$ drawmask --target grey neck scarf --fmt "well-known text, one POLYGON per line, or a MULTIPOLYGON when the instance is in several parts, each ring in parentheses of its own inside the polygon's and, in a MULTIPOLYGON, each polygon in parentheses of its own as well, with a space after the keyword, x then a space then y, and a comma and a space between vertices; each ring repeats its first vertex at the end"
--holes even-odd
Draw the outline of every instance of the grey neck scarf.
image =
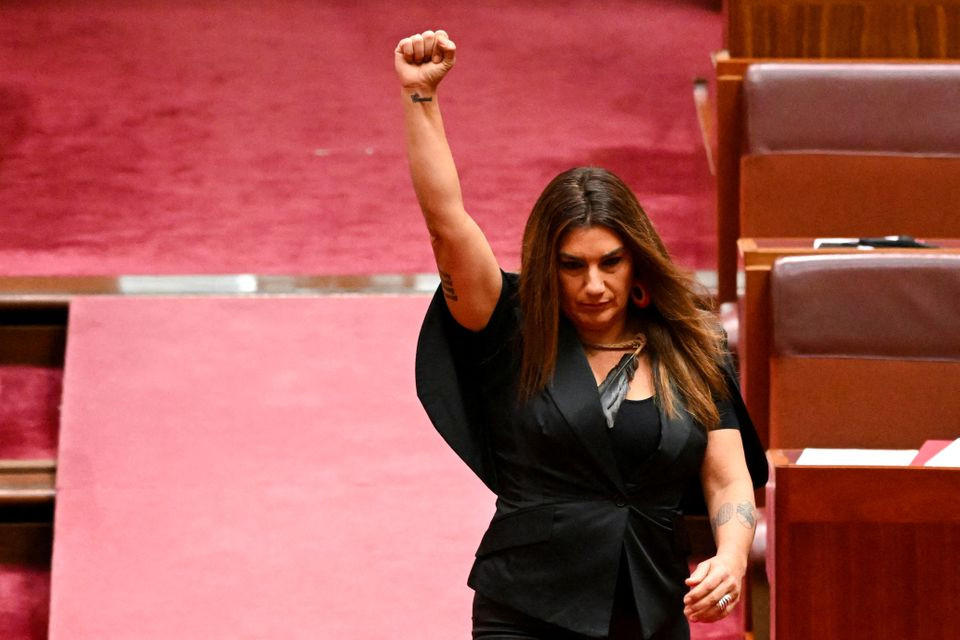
POLYGON ((637 357, 640 352, 639 348, 638 350, 624 355, 617 364, 607 375, 598 388, 602 408, 608 428, 613 428, 615 423, 617 413, 627 393, 630 384, 637 370, 637 357))

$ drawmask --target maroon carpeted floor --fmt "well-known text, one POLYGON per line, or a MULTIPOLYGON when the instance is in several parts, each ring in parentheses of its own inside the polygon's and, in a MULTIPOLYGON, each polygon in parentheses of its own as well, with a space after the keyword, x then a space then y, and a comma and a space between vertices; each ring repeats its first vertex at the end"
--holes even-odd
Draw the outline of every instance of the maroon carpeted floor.
POLYGON ((50 571, 48 567, 39 567, 27 564, 0 562, 0 636, 6 640, 43 640, 47 639, 50 589, 50 571))
POLYGON ((0 366, 0 459, 31 459, 54 458, 56 454, 60 399, 62 391, 62 369, 31 366, 0 366))
POLYGON ((406 172, 391 51, 399 38, 422 28, 446 26, 461 48, 457 70, 445 83, 443 98, 450 136, 460 164, 468 206, 483 225, 505 267, 517 267, 522 220, 549 177, 573 165, 598 164, 620 173, 638 192, 677 257, 687 266, 713 267, 713 185, 706 166, 691 98, 692 78, 712 75, 709 54, 720 47, 721 17, 706 0, 516 1, 468 2, 460 0, 433 5, 275 0, 149 3, 132 0, 0 2, 0 274, 182 273, 209 272, 315 273, 432 272, 429 248, 406 172))

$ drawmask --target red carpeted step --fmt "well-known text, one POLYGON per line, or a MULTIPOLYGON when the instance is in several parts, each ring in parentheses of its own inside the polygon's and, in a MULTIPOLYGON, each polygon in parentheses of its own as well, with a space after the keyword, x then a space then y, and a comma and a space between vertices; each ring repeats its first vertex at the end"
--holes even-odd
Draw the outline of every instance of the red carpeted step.
POLYGON ((58 368, 29 366, 2 365, 0 369, 0 460, 19 459, 51 459, 56 457, 63 370, 58 368))
POLYGON ((0 638, 7 640, 45 640, 47 636, 50 589, 50 562, 52 531, 49 523, 23 523, 1 522, 0 527, 0 638))
POLYGON ((49 568, 0 563, 0 636, 6 640, 45 640, 47 636, 50 584, 50 573, 49 568))

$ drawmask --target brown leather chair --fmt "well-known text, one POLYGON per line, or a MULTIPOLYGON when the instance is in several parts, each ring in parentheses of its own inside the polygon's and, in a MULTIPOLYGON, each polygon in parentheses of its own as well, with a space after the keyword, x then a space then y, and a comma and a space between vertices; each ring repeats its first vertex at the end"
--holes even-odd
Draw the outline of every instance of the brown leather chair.
POLYGON ((740 237, 840 236, 878 236, 903 233, 921 237, 960 237, 960 108, 960 64, 880 64, 851 62, 839 64, 796 64, 776 63, 751 65, 743 82, 747 125, 745 153, 740 162, 740 237))
POLYGON ((960 435, 960 254, 884 254, 784 257, 775 263, 771 276, 773 354, 770 363, 770 448, 833 447, 916 448, 927 439, 954 439, 960 435))

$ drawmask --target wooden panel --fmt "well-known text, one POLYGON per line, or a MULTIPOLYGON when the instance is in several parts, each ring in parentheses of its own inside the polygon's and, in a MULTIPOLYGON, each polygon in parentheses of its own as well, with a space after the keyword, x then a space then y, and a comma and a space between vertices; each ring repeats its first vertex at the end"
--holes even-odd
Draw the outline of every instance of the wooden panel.
POLYGON ((793 236, 874 236, 908 234, 918 236, 960 237, 960 217, 955 206, 960 200, 960 157, 888 156, 844 154, 778 154, 744 156, 740 172, 740 232, 748 237, 793 236))
POLYGON ((960 432, 960 362, 834 358, 773 358, 770 363, 769 422, 769 447, 914 448, 927 439, 955 439, 960 432))
POLYGON ((736 241, 740 237, 739 220, 739 182, 741 142, 743 138, 741 112, 742 80, 743 69, 739 68, 727 76, 718 70, 717 89, 718 128, 717 167, 717 214, 718 302, 729 302, 737 300, 737 264, 736 241))
POLYGON ((728 0, 726 49, 735 57, 780 58, 883 58, 951 59, 960 58, 960 3, 956 0, 825 0, 813 1, 781 0, 728 0))
POLYGON ((0 523, 0 564, 34 568, 49 569, 51 563, 53 532, 52 523, 0 523))
POLYGON ((29 303, 15 304, 4 304, 0 300, 0 364, 27 364, 58 367, 62 366, 66 335, 67 309, 66 305, 54 305, 29 303))
POLYGON ((819 638, 889 640, 908 638, 940 639, 955 638, 960 616, 955 598, 960 589, 960 575, 955 570, 960 560, 960 470, 912 468, 798 467, 780 462, 774 464, 775 491, 774 514, 768 526, 773 541, 772 636, 778 640, 819 638))
POLYGON ((58 367, 62 366, 66 340, 66 326, 42 325, 40 326, 0 326, 0 363, 8 365, 32 365, 58 367))

